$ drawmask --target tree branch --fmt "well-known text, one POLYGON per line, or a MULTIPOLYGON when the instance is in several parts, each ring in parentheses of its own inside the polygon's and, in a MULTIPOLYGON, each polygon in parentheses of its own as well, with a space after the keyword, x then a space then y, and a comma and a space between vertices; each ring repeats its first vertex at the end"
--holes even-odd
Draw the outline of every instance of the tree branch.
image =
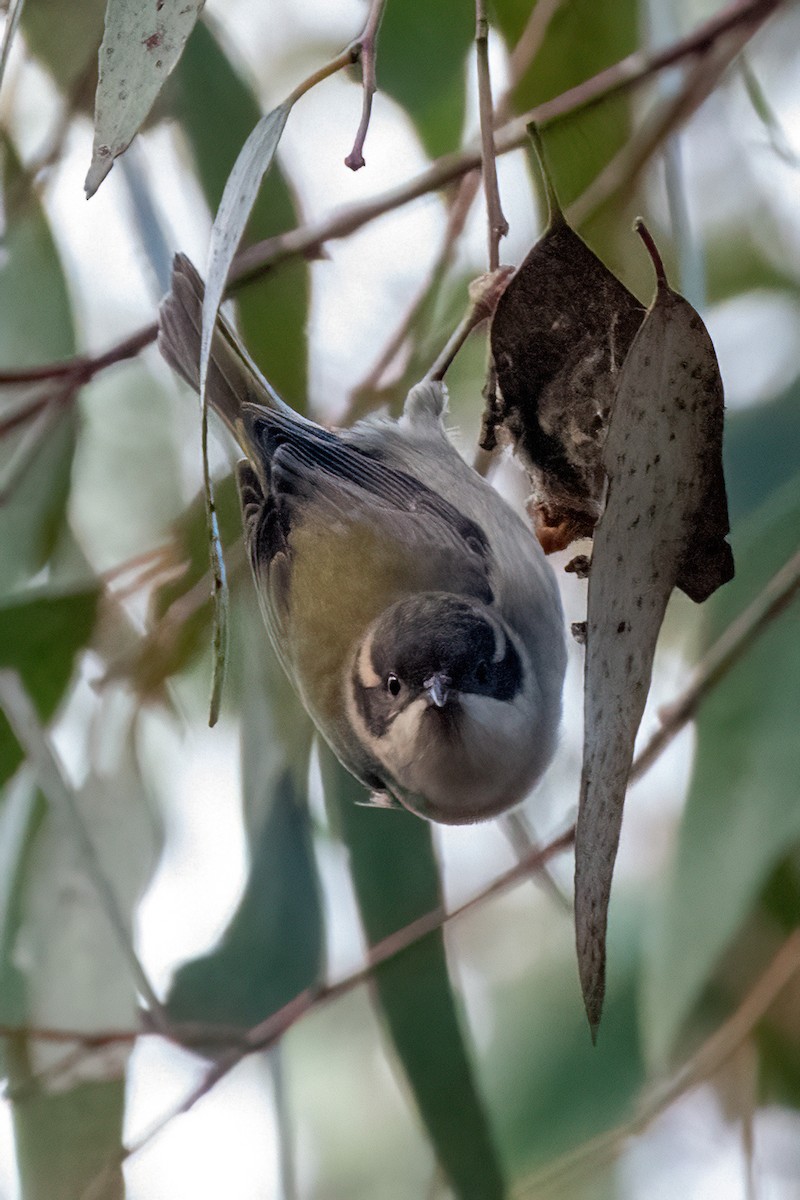
MULTIPOLYGON (((639 85, 666 68, 695 55, 705 53, 715 41, 737 28, 748 40, 784 0, 736 0, 731 6, 670 46, 648 55, 639 50, 589 79, 503 125, 495 134, 496 154, 504 154, 528 144, 527 125, 534 120, 541 126, 639 85)), ((481 167, 481 150, 475 146, 442 157, 412 180, 366 202, 344 208, 315 223, 308 224, 256 244, 238 254, 230 278, 230 291, 257 279, 283 261, 296 256, 317 257, 326 241, 343 239, 374 220, 452 182, 481 167)), ((0 387, 74 374, 80 385, 106 367, 134 356, 157 337, 157 327, 154 323, 134 333, 96 358, 81 357, 27 369, 0 371, 0 387)), ((32 417, 47 403, 40 397, 29 412, 32 417)), ((8 422, 0 425, 0 437, 8 430, 8 422)), ((14 425, 25 419, 15 413, 14 425)))
POLYGON ((488 231, 488 268, 490 272, 496 270, 500 263, 499 247, 501 239, 508 234, 508 224, 502 210, 497 176, 494 137, 494 116, 488 50, 489 23, 487 13, 486 0, 476 0, 476 34, 475 38, 479 102, 482 173, 486 203, 488 231))
MULTIPOLYGON (((305 990, 246 1034, 246 1047, 237 1046, 226 1053, 210 1068, 201 1082, 181 1103, 158 1120, 106 1167, 103 1177, 120 1168, 121 1164, 150 1144, 174 1118, 187 1112, 206 1095, 249 1054, 266 1049, 277 1041, 300 1019, 313 1009, 339 998, 370 979, 375 969, 416 942, 481 904, 488 898, 501 893, 544 865, 556 854, 569 847, 574 840, 574 831, 570 829, 544 847, 537 848, 469 900, 448 913, 441 909, 435 909, 373 945, 368 953, 366 966, 335 983, 305 990)), ((99 1175, 84 1195, 88 1197, 98 1194, 103 1179, 99 1175)))

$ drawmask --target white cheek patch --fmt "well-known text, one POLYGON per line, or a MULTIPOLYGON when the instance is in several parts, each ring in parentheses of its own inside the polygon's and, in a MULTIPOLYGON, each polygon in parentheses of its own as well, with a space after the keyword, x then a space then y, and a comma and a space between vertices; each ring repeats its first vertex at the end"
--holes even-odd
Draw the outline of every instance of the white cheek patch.
POLYGON ((379 758, 398 780, 402 781, 416 765, 420 749, 418 740, 422 716, 428 706, 426 697, 419 697, 398 713, 392 724, 388 735, 375 748, 379 758))
POLYGON ((377 675, 372 664, 371 652, 373 637, 370 633, 364 640, 358 654, 356 665, 358 677, 363 686, 367 688, 373 688, 379 686, 382 682, 381 678, 377 675))
POLYGON ((495 646, 495 653, 492 660, 495 664, 502 662, 505 658, 507 649, 506 636, 503 630, 499 624, 494 624, 495 646))

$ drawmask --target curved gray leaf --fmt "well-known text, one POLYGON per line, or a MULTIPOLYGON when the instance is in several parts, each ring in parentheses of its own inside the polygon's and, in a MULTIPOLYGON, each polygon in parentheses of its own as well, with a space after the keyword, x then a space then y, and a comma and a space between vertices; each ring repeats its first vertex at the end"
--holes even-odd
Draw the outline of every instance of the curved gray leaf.
POLYGON ((728 524, 721 458, 723 390, 713 344, 699 316, 689 303, 670 289, 651 239, 639 228, 657 267, 657 295, 631 347, 621 373, 604 452, 609 498, 596 532, 589 584, 584 704, 585 728, 580 803, 576 835, 575 917, 580 976, 587 1012, 594 1033, 600 1020, 605 986, 605 942, 609 896, 634 745, 649 688, 656 643, 671 590, 678 585, 695 601, 703 600, 733 575, 732 553, 724 539, 728 524))
POLYGON ((147 116, 165 81, 177 62, 187 39, 203 7, 204 0, 108 0, 103 41, 99 53, 99 77, 95 103, 95 131, 91 164, 84 184, 88 199, 93 195, 109 172, 115 159, 126 149, 147 116))

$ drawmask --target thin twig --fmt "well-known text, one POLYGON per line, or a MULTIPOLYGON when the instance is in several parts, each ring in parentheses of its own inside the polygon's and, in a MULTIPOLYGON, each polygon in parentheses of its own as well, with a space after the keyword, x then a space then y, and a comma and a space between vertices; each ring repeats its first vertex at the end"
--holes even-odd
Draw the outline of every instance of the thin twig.
POLYGON ((476 34, 475 38, 479 102, 482 174, 486 203, 488 231, 488 270, 494 272, 500 265, 499 245, 501 240, 508 232, 508 224, 502 210, 496 168, 496 153, 494 141, 494 117, 488 49, 489 25, 485 0, 476 0, 476 34))
POLYGON ((513 268, 503 267, 475 279, 469 286, 469 309, 441 352, 426 374, 425 378, 434 381, 441 381, 461 348, 473 330, 492 315, 513 268))
MULTIPOLYGON (((488 264, 489 272, 497 272, 500 262, 500 241, 508 232, 508 223, 502 210, 497 176, 494 131, 495 117, 493 107, 488 49, 488 34, 489 26, 485 0, 476 0, 476 53, 478 84, 482 171, 487 220, 488 264)), ((482 392, 485 413, 495 414, 497 407, 497 373, 491 350, 487 343, 487 360, 485 380, 482 392)))
POLYGON ((81 849, 87 873, 97 893, 106 916, 113 929, 121 952, 126 960, 136 986, 146 1000, 157 1028, 166 1035, 168 1028, 166 1015, 133 947, 128 926, 119 908, 116 895, 106 876, 77 804, 74 792, 65 780, 62 770, 31 701, 17 673, 3 669, 0 673, 0 706, 36 773, 39 787, 54 809, 66 815, 73 835, 81 849))
POLYGON ((578 226, 586 222, 601 206, 616 195, 628 194, 653 156, 676 130, 688 120, 712 92, 746 42, 749 35, 739 28, 714 43, 694 61, 679 88, 665 97, 625 145, 618 151, 577 200, 568 207, 567 214, 571 223, 578 226))
MULTIPOLYGON (((373 945, 369 951, 367 965, 337 982, 302 992, 282 1008, 247 1033, 247 1047, 235 1047, 217 1060, 200 1083, 182 1102, 159 1119, 106 1167, 104 1175, 119 1169, 120 1165, 149 1145, 176 1117, 189 1111, 249 1054, 269 1048, 311 1010, 339 998, 370 979, 375 969, 416 942, 483 903, 488 898, 500 894, 544 865, 555 855, 572 845, 575 831, 571 829, 544 847, 537 848, 469 900, 447 913, 438 907, 373 945)), ((87 1191, 86 1195, 94 1194, 94 1187, 100 1183, 99 1175, 87 1191)))
MULTIPOLYGON (((648 56, 638 51, 571 89, 510 121, 496 132, 495 149, 498 156, 528 144, 527 126, 532 120, 541 126, 624 91, 635 88, 665 68, 704 51, 715 39, 740 26, 750 37, 781 4, 783 0, 739 0, 672 45, 648 56)), ((480 149, 476 145, 440 158, 412 180, 373 199, 347 207, 322 219, 252 245, 236 257, 229 281, 231 291, 257 279, 277 265, 295 256, 314 257, 325 242, 345 238, 374 220, 464 176, 482 165, 480 149)), ((39 381, 74 372, 82 384, 106 367, 133 356, 157 338, 157 324, 152 324, 134 333, 96 358, 78 358, 15 371, 0 371, 0 386, 39 381)), ((47 401, 39 399, 30 414, 35 415, 47 401)), ((0 438, 8 430, 0 423, 0 438)), ((15 425, 23 420, 15 414, 15 425)))
POLYGON ((800 931, 796 931, 786 940, 769 965, 735 1011, 674 1074, 668 1081, 652 1089, 634 1117, 582 1145, 528 1178, 514 1190, 515 1200, 542 1197, 556 1185, 563 1185, 568 1177, 581 1174, 613 1159, 626 1141, 640 1133, 685 1093, 716 1073, 749 1036, 800 969, 800 931))
POLYGON ((362 70, 362 114, 352 149, 344 161, 351 170, 356 171, 365 165, 363 154, 363 148, 370 121, 373 97, 376 91, 376 61, 377 35, 385 6, 386 0, 371 0, 370 8, 365 26, 357 42, 362 70))
MULTIPOLYGON (((429 301, 440 285, 452 260, 454 249, 464 229, 467 217, 479 189, 482 175, 477 171, 470 171, 462 177, 455 198, 451 204, 441 246, 424 285, 363 382, 353 390, 344 423, 348 424, 368 412, 367 403, 376 390, 382 377, 403 347, 429 301)), ((565 0, 539 0, 533 9, 526 25, 510 57, 508 85, 498 99, 494 112, 494 123, 499 125, 510 119, 513 91, 540 49, 552 18, 565 0)))

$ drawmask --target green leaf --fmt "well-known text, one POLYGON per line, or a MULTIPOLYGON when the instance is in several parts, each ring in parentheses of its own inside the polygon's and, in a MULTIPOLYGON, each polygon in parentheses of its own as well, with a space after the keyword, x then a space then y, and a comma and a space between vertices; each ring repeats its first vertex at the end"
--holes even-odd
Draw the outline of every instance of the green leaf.
MULTIPOLYGON (((18 786, 10 786, 0 805, 0 1023, 22 1026, 26 1019, 26 998, 24 974, 14 960, 14 942, 21 918, 21 886, 29 851, 44 814, 45 801, 30 778, 18 780, 18 786)), ((0 1040, 0 1075, 5 1074, 3 1063, 4 1044, 0 1040)))
POLYGON ((246 593, 234 614, 233 627, 235 639, 231 663, 231 690, 239 694, 242 716, 242 782, 251 858, 249 877, 241 900, 216 949, 184 965, 177 972, 166 1004, 172 1019, 211 1022, 247 1027, 257 1023, 319 980, 323 965, 324 945, 321 893, 316 871, 306 786, 311 723, 269 647, 248 579, 246 593))
MULTIPOLYGON (((800 742, 797 737, 797 714, 800 710, 800 647, 796 607, 776 619, 702 704, 697 723, 698 743, 691 786, 676 854, 649 946, 644 979, 649 1053, 657 1064, 666 1060, 713 971, 751 910, 772 870, 800 838, 800 807, 797 803, 797 780, 800 775, 800 742)), ((800 522, 800 477, 796 477, 758 510, 734 540, 737 578, 708 603, 706 641, 714 641, 758 594, 772 576, 798 549, 800 522)))
MULTIPOLYGON (((43 209, 30 188, 10 142, 0 138, 0 188, 6 197, 8 222, 0 264, 0 369, 21 368, 70 356, 75 348, 71 311, 63 272, 43 209)), ((46 562, 64 522, 77 427, 75 405, 68 399, 37 431, 30 426, 3 440, 0 467, 0 489, 7 489, 0 503, 0 594, 39 570, 46 562), (25 461, 18 471, 18 463, 20 454, 25 461)))
MULTIPOLYGON (((82 1083, 61 1093, 48 1093, 32 1084, 26 1047, 16 1038, 9 1051, 10 1065, 9 1086, 21 1096, 13 1103, 13 1121, 22 1200, 76 1200, 121 1150, 125 1104, 125 1078, 82 1083)), ((105 1179, 104 1200, 123 1200, 124 1190, 121 1168, 105 1179)))
POLYGON ((405 0, 387 4, 378 37, 377 68, 377 88, 392 97, 409 113, 427 153, 434 157, 455 149, 459 143, 464 119, 465 99, 466 58, 475 34, 474 12, 470 6, 455 4, 432 4, 424 0, 405 0))
POLYGON ((170 523, 180 516, 184 501, 180 481, 178 437, 174 435, 175 393, 166 389, 141 360, 136 360, 118 371, 102 373, 85 388, 81 397, 82 436, 70 501, 70 514, 92 561, 101 568, 123 562, 166 542, 171 531, 170 523))
POLYGON ((49 72, 62 92, 68 93, 71 101, 77 103, 81 112, 92 112, 97 73, 97 56, 103 33, 106 0, 83 0, 70 6, 69 20, 64 20, 63 0, 26 0, 21 22, 26 47, 49 72))
MULTIPOLYGON (((542 901, 519 922, 521 928, 502 931, 504 940, 513 945, 514 932, 522 939, 542 921, 549 933, 537 953, 534 969, 499 983, 492 993, 494 1036, 483 1070, 486 1090, 495 1117, 499 1144, 516 1184, 515 1196, 563 1195, 560 1189, 518 1186, 529 1173, 541 1169, 632 1115, 645 1077, 639 1041, 636 1000, 641 932, 641 895, 624 891, 612 900, 608 950, 614 963, 597 1044, 593 1045, 587 1029, 576 973, 573 938, 569 934, 569 919, 561 909, 541 912, 542 901), (565 936, 555 936, 561 927, 565 936)), ((483 918, 488 924, 493 914, 486 913, 483 918)))
MULTIPOLYGON (((109 914, 90 879, 85 847, 76 835, 67 808, 52 802, 41 814, 34 810, 27 838, 20 840, 8 939, 10 955, 22 976, 23 1026, 97 1031, 137 1028, 137 996, 132 975, 109 914)), ((74 1200, 108 1161, 118 1156, 121 1148, 126 1064, 134 1044, 128 1040, 92 1053, 78 1043, 55 1043, 19 1036, 11 1040, 7 1054, 21 1184, 25 1200, 52 1197, 74 1200)), ((130 728, 126 726, 117 754, 106 744, 107 774, 92 772, 73 799, 90 841, 100 870, 113 888, 116 906, 131 928, 135 906, 155 865, 157 833, 134 755, 130 728)), ((104 1195, 122 1196, 120 1174, 104 1195)))
MULTIPOLYGON (((87 643, 93 630, 99 593, 97 588, 58 594, 46 590, 19 595, 0 601, 0 666, 17 670, 42 719, 47 720, 52 716, 70 680, 76 655, 87 643)), ((22 760, 22 752, 4 716, 0 713, 0 783, 7 780, 22 760)))
MULTIPOLYGON (((197 24, 170 83, 169 101, 188 140, 203 191, 211 210, 216 212, 239 149, 259 119, 261 111, 254 91, 233 65, 205 22, 197 24)), ((295 257, 238 293, 239 326, 249 351, 279 393, 299 411, 305 411, 307 380, 306 328, 310 290, 308 263, 295 257)), ((301 215, 280 164, 274 162, 259 190, 246 228, 246 241, 255 242, 286 231, 299 223, 301 215)))
POLYGON ((148 115, 166 79, 176 64, 205 0, 159 0, 154 6, 151 0, 107 0, 104 34, 99 56, 99 75, 95 104, 95 130, 91 164, 84 184, 87 197, 92 197, 113 166, 114 159, 124 152, 148 115))
MULTIPOLYGON (((595 0, 571 0, 558 8, 550 22, 540 50, 514 90, 513 99, 514 112, 522 113, 582 82, 635 50, 638 42, 638 0, 624 0, 611 4, 597 4, 595 0)), ((627 139, 631 128, 628 100, 624 97, 614 97, 542 128, 556 189, 564 208, 580 194, 627 139)), ((511 46, 517 42, 529 18, 531 5, 527 0, 496 0, 494 7, 497 24, 511 46)))
POLYGON ((800 443, 800 380, 796 380, 783 394, 771 401, 727 414, 724 447, 724 459, 731 520, 735 529, 738 521, 749 515, 774 491, 786 484, 794 475, 798 467, 797 447, 800 443))
MULTIPOLYGON (((442 930, 437 930, 376 968, 373 973, 381 1010, 440 1163, 460 1200, 498 1200, 506 1194, 503 1176, 462 1029, 456 999, 449 979, 442 930)), ((371 945, 443 903, 430 825, 404 812, 364 808, 365 791, 335 759, 327 747, 320 746, 327 805, 350 853, 350 867, 362 921, 371 945)))

